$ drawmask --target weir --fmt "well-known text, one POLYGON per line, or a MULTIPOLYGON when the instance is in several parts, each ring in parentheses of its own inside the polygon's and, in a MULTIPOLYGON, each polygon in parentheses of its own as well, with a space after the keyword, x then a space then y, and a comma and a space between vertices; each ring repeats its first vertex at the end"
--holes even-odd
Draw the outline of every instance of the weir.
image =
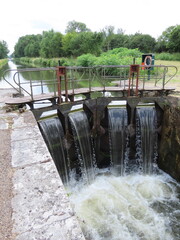
POLYGON ((45 95, 43 91, 43 85, 41 85, 42 92, 41 96, 34 96, 32 91, 29 97, 6 102, 10 104, 28 104, 33 112, 58 171, 70 198, 84 234, 87 240, 122 240, 138 240, 142 239, 151 240, 157 239, 162 240, 179 239, 179 199, 177 194, 179 187, 177 182, 161 171, 160 167, 178 180, 179 176, 176 168, 179 157, 178 153, 179 133, 172 129, 177 111, 174 111, 166 97, 172 89, 170 88, 165 89, 166 81, 163 77, 162 87, 157 89, 158 77, 155 78, 155 87, 151 88, 145 88, 145 82, 149 85, 150 81, 145 76, 140 78, 143 84, 139 89, 136 83, 136 92, 134 91, 133 78, 127 89, 127 76, 122 80, 120 77, 120 83, 114 80, 110 82, 116 86, 106 86, 92 87, 90 81, 87 89, 76 89, 72 83, 73 88, 61 90, 57 96, 55 88, 54 95, 50 94, 45 95), (35 103, 47 98, 53 106, 35 109, 35 103), (54 110, 54 116, 48 118, 42 116, 50 110, 54 110), (168 171, 170 157, 173 156, 173 171, 168 171), (80 94, 85 95, 85 98, 75 101, 75 97, 80 94), (172 111, 173 119, 167 117, 167 111, 172 111), (91 96, 96 92, 100 93, 104 97, 91 96), (171 141, 176 135, 175 144, 171 141), (167 147, 163 152, 163 143, 167 147))
POLYGON ((163 116, 163 109, 156 103, 145 103, 136 101, 126 102, 119 101, 110 103, 106 98, 104 105, 101 99, 86 102, 74 111, 70 109, 62 114, 62 109, 58 109, 58 117, 39 120, 39 126, 54 160, 60 175, 68 192, 71 202, 79 220, 84 235, 87 240, 111 240, 158 239, 160 240, 179 239, 179 225, 177 208, 179 203, 175 188, 178 187, 177 183, 159 169, 158 165, 159 151, 159 147, 161 140, 161 128, 163 116), (97 107, 96 102, 101 102, 97 107), (98 112, 98 106, 102 111, 98 112))
MULTIPOLYGON (((157 115, 158 109, 154 104, 142 104, 132 108, 132 110, 128 104, 114 106, 106 101, 102 107, 100 112, 97 112, 100 105, 96 106, 96 102, 92 101, 92 106, 89 102, 75 111, 70 110, 64 114, 59 110, 60 114, 54 118, 44 119, 40 120, 39 123, 40 128, 63 181, 66 184, 70 178, 71 171, 75 171, 77 180, 80 177, 86 178, 87 182, 89 182, 93 180, 98 169, 109 168, 110 171, 119 176, 132 172, 132 171, 142 173, 152 173, 153 164, 157 160, 159 140, 158 139, 157 115)), ((122 104, 121 101, 115 103, 118 104, 122 104)))

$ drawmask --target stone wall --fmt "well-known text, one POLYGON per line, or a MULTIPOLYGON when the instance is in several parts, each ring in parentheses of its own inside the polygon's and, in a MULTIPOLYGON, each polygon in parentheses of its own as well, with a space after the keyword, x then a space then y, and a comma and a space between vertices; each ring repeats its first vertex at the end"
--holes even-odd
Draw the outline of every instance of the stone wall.
POLYGON ((162 127, 162 132, 160 145, 159 152, 159 157, 158 164, 160 168, 169 174, 178 181, 180 181, 180 96, 174 96, 176 95, 172 96, 167 96, 168 103, 165 107, 164 109, 164 113, 162 127))

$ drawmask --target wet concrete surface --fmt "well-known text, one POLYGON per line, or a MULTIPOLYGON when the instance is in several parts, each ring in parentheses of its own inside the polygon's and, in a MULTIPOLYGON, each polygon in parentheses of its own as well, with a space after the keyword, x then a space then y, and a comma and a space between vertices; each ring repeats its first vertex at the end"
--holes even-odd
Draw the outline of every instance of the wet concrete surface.
POLYGON ((1 214, 0 221, 0 239, 17 240, 30 240, 34 239, 41 240, 83 240, 84 238, 76 217, 71 207, 64 187, 42 137, 32 113, 28 110, 23 113, 19 113, 18 110, 6 113, 6 108, 4 102, 8 93, 8 97, 13 92, 0 89, 0 173, 0 210, 1 214))

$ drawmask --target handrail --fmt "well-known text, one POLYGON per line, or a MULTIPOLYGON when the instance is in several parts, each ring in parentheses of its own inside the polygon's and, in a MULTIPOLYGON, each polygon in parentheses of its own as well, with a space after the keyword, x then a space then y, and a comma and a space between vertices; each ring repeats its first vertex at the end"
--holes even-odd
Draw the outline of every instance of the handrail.
MULTIPOLYGON (((63 79, 61 84, 66 81, 68 81, 63 84, 68 84, 68 91, 70 90, 74 93, 77 88, 76 83, 82 83, 82 81, 87 81, 87 85, 90 93, 94 90, 93 83, 99 80, 99 86, 102 86, 104 92, 108 86, 112 86, 127 89, 127 84, 126 82, 129 78, 129 73, 130 65, 97 65, 99 66, 85 67, 74 66, 70 67, 66 67, 67 76, 67 80, 63 79)), ((54 96, 57 96, 57 87, 58 81, 56 75, 57 67, 49 67, 47 68, 36 68, 16 69, 6 70, 3 74, 3 79, 8 83, 21 94, 22 90, 25 94, 26 93, 33 101, 35 93, 34 88, 41 87, 41 94, 45 93, 44 92, 44 86, 53 85, 52 90, 53 88, 54 96), (54 77, 53 79, 41 79, 36 81, 32 79, 22 82, 21 76, 25 72, 41 72, 44 71, 53 71, 54 77), (5 76, 8 72, 14 72, 13 77, 14 85, 7 80, 5 76), (27 89, 26 85, 30 86, 27 89)), ((165 89, 165 85, 176 75, 178 70, 176 66, 172 65, 150 65, 146 66, 142 65, 139 65, 140 72, 139 73, 139 83, 142 84, 142 89, 145 89, 145 85, 146 86, 152 82, 156 88, 159 83, 162 89, 165 89), (174 73, 168 74, 170 68, 175 68, 174 73)), ((78 88, 83 88, 83 86, 78 85, 78 88)), ((132 89, 134 83, 132 81, 132 89)))

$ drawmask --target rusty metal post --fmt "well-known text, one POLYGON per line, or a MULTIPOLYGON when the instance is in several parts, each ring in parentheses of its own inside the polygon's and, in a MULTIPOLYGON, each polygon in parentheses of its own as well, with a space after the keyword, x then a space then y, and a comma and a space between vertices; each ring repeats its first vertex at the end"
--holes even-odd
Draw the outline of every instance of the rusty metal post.
MULTIPOLYGON (((138 96, 138 91, 139 77, 139 68, 140 66, 136 64, 132 64, 134 65, 130 65, 129 81, 129 83, 128 96, 132 95, 131 94, 131 81, 132 79, 132 83, 133 85, 133 81, 132 76, 133 78, 135 73, 136 75, 136 96, 138 96)), ((132 87, 133 89, 133 86, 132 87)))
POLYGON ((66 71, 66 67, 60 66, 58 66, 56 71, 57 75, 57 79, 58 91, 58 96, 59 100, 58 103, 60 104, 62 100, 61 98, 62 96, 61 90, 62 92, 61 86, 62 76, 64 76, 65 82, 65 100, 68 101, 68 93, 67 82, 66 71))

